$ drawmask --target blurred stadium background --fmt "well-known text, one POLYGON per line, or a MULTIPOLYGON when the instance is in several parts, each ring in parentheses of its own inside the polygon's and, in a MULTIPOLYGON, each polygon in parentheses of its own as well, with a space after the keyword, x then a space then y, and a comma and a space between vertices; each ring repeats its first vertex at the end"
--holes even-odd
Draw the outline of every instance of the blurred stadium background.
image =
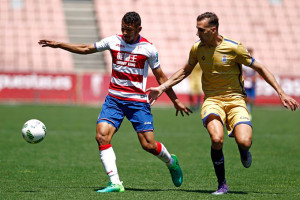
MULTIPOLYGON (((105 37, 115 34, 120 34, 120 24, 122 16, 129 11, 136 11, 141 15, 143 28, 141 35, 145 37, 157 47, 162 67, 166 74, 170 75, 183 66, 187 60, 190 48, 198 39, 196 35, 196 17, 200 14, 207 11, 215 12, 219 16, 220 22, 219 32, 223 35, 242 42, 245 46, 254 49, 254 57, 266 65, 276 76, 284 90, 289 94, 300 100, 300 71, 298 65, 300 58, 300 20, 300 1, 294 0, 215 0, 205 1, 191 0, 185 1, 177 0, 39 0, 0 0, 0 42, 3 46, 0 50, 0 101, 7 102, 15 101, 20 102, 53 102, 77 104, 90 104, 102 102, 107 93, 111 69, 111 60, 109 52, 99 53, 91 55, 76 55, 59 49, 41 48, 38 44, 39 39, 48 39, 76 43, 93 43, 105 37)), ((280 104, 279 99, 275 95, 275 91, 260 79, 257 83, 257 95, 256 104, 280 104)), ((188 101, 189 88, 187 79, 174 88, 182 101, 188 101)), ((150 74, 148 81, 148 87, 156 84, 155 78, 150 74)), ((157 103, 170 103, 166 97, 162 96, 157 103)))
MULTIPOLYGON (((246 47, 254 49, 254 57, 265 64, 276 76, 284 90, 300 102, 300 71, 298 66, 300 59, 300 0, 129 0, 0 0, 0 93, 0 199, 100 199, 95 191, 106 186, 107 177, 100 162, 98 149, 94 140, 96 120, 100 110, 86 105, 99 104, 104 101, 110 80, 111 64, 109 52, 99 53, 91 55, 76 55, 59 49, 41 48, 38 44, 39 39, 47 39, 78 43, 92 43, 110 35, 121 33, 120 27, 121 17, 128 11, 136 11, 141 14, 143 30, 141 34, 157 47, 161 64, 165 73, 169 76, 185 64, 191 47, 197 39, 195 26, 197 15, 207 11, 213 11, 220 17, 220 34, 242 42, 246 47), (33 118, 39 119, 44 122, 48 130, 47 137, 40 145, 28 145, 21 136, 20 130, 24 122, 33 118)), ((125 119, 113 142, 118 161, 118 169, 127 191, 123 194, 113 193, 99 197, 102 199, 212 199, 210 193, 216 189, 216 181, 210 159, 210 141, 197 113, 186 118, 176 117, 174 109, 157 107, 152 109, 157 140, 163 142, 171 152, 177 154, 185 174, 185 182, 179 190, 173 188, 167 169, 161 170, 162 164, 154 157, 141 149, 131 124, 125 119)), ((256 107, 253 114, 254 138, 252 153, 255 161, 250 169, 244 170, 234 140, 225 137, 224 148, 227 166, 226 171, 230 185, 230 193, 222 199, 299 199, 300 171, 299 153, 300 149, 299 120, 300 112, 288 112, 282 108, 256 107)), ((280 105, 279 99, 272 88, 259 78, 257 85, 256 105, 280 105)), ((188 103, 189 79, 185 80, 174 88, 180 99, 188 103)), ((168 98, 162 95, 155 105, 170 104, 168 98)), ((148 87, 157 84, 151 72, 148 81, 148 87)))

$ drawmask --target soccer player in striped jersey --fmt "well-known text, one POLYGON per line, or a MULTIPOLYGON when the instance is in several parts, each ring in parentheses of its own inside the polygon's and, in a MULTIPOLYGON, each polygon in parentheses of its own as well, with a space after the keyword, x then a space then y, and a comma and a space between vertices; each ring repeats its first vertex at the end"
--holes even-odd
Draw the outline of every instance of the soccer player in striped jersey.
POLYGON ((242 65, 249 66, 259 73, 277 92, 283 105, 293 111, 299 108, 299 103, 284 92, 275 79, 273 75, 268 69, 251 57, 243 45, 239 42, 228 38, 219 34, 218 29, 219 24, 218 17, 213 13, 207 12, 198 16, 196 25, 197 31, 197 35, 201 39, 193 45, 190 52, 188 63, 181 69, 171 76, 169 80, 157 87, 150 88, 146 91, 150 91, 149 95, 150 105, 165 91, 169 89, 190 75, 198 62, 203 71, 202 78, 202 87, 205 95, 205 99, 201 109, 201 113, 203 124, 207 129, 211 139, 211 156, 218 182, 218 190, 211 194, 218 195, 226 194, 228 189, 225 177, 224 157, 222 151, 224 136, 223 128, 226 125, 229 136, 234 137, 238 146, 242 163, 245 168, 249 168, 252 162, 252 157, 249 150, 252 143, 252 126, 248 111, 245 102, 246 95, 243 83, 242 70, 242 65))
MULTIPOLYGON (((110 141, 119 128, 125 116, 132 124, 136 132, 143 149, 151 153, 156 156, 166 164, 171 174, 172 180, 175 186, 178 187, 182 184, 183 176, 176 155, 171 155, 163 144, 154 140, 154 135, 153 118, 147 94, 145 92, 149 65, 159 84, 163 83, 168 79, 161 69, 156 48, 146 39, 139 34, 142 29, 140 15, 135 12, 128 12, 122 17, 121 27, 122 35, 113 35, 93 44, 72 44, 40 39, 39 44, 45 47, 60 48, 78 54, 89 54, 109 50, 112 56, 112 74, 108 93, 97 121, 96 134, 96 139, 99 147, 100 157, 106 172, 110 180, 109 184, 106 188, 96 191, 101 193, 108 192, 124 192, 124 187, 119 178, 116 163, 116 157, 110 141)), ((172 89, 165 91, 172 101, 176 109, 176 115, 180 112, 183 116, 185 112, 188 116, 191 111, 180 102, 172 89)))

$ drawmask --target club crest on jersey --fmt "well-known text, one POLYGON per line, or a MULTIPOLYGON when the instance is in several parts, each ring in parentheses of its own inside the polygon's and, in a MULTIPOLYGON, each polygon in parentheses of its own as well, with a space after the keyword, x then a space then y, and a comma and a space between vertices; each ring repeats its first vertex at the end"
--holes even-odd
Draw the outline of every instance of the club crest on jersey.
POLYGON ((225 63, 226 63, 227 59, 227 57, 228 56, 224 55, 222 57, 222 62, 225 63))

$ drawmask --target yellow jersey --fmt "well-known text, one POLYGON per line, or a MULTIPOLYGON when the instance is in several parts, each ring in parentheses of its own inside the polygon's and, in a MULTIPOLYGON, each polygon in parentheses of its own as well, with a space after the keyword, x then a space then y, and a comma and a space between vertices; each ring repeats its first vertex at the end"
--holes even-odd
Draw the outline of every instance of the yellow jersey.
POLYGON ((240 42, 229 39, 230 38, 223 37, 221 44, 215 47, 209 47, 199 41, 195 43, 191 49, 189 56, 189 65, 195 66, 198 62, 203 72, 202 77, 202 88, 205 94, 205 98, 215 96, 225 95, 226 96, 245 96, 246 94, 244 87, 244 83, 242 73, 242 64, 247 66, 251 66, 255 60, 251 56, 246 49, 240 42))
POLYGON ((202 93, 202 82, 201 84, 202 71, 198 63, 193 70, 189 77, 190 89, 190 94, 195 95, 201 95, 202 93))

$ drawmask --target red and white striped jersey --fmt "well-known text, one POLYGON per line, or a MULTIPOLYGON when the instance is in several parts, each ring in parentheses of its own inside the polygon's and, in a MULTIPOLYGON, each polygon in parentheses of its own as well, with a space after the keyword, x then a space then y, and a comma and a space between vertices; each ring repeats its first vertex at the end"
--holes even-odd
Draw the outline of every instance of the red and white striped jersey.
POLYGON ((110 50, 112 57, 112 70, 111 81, 109 87, 109 95, 124 100, 144 102, 148 102, 148 98, 146 92, 145 94, 147 80, 148 70, 148 64, 152 69, 156 69, 160 67, 160 64, 158 58, 158 52, 154 45, 141 36, 137 42, 133 44, 128 44, 122 39, 122 35, 115 35, 103 39, 100 41, 95 43, 95 48, 99 51, 110 50))

